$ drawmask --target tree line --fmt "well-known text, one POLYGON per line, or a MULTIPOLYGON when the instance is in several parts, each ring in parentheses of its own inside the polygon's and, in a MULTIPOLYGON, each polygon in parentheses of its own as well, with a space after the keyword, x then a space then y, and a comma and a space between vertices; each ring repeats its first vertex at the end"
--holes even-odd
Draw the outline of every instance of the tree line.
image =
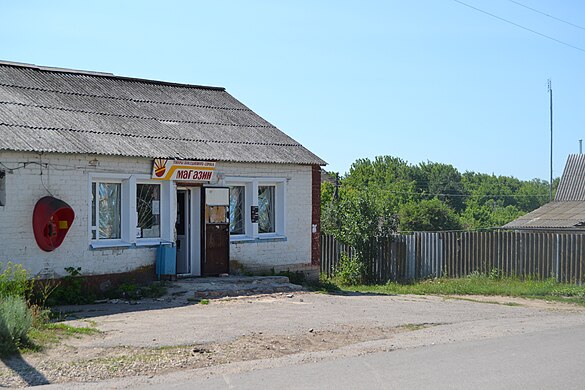
MULTIPOLYGON (((540 179, 522 180, 513 177, 473 172, 459 172, 453 165, 431 162, 425 162, 414 165, 397 157, 389 156, 380 156, 373 159, 358 159, 352 164, 348 172, 336 182, 334 174, 329 174, 322 184, 321 201, 322 231, 333 234, 347 242, 385 236, 395 232, 462 230, 475 230, 499 227, 549 202, 549 182, 540 179)), ((555 192, 559 179, 555 179, 552 186, 555 192)))

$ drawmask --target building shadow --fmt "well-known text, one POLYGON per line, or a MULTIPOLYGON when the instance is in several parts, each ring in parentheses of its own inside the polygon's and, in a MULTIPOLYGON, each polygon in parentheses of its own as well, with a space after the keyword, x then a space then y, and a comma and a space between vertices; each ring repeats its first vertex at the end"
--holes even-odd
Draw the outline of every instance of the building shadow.
POLYGON ((41 372, 39 372, 36 368, 32 366, 23 358, 21 354, 17 352, 13 355, 0 357, 5 366, 10 369, 16 374, 25 382, 27 386, 31 386, 46 385, 51 383, 41 372))
MULTIPOLYGON (((4 346, 6 351, 14 351, 13 353, 5 356, 0 354, 0 359, 4 364, 8 368, 16 374, 29 386, 45 385, 50 383, 44 375, 26 361, 18 351, 18 348, 12 340, 6 340, 0 337, 0 341, 4 346)), ((0 315, 0 334, 4 335, 8 335, 10 334, 4 318, 0 315)))

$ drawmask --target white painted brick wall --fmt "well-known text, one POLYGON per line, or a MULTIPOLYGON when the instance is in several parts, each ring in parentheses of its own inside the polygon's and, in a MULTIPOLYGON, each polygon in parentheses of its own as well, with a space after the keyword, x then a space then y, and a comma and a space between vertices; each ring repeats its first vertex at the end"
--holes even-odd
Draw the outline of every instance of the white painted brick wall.
MULTIPOLYGON (((16 169, 11 173, 6 173, 6 206, 0 208, 0 262, 5 263, 9 261, 22 264, 34 274, 65 276, 64 268, 70 266, 81 267, 82 274, 102 274, 128 272, 143 266, 153 265, 155 261, 155 247, 136 247, 112 249, 90 249, 88 230, 89 209, 91 201, 89 190, 89 174, 93 172, 108 172, 150 175, 152 160, 148 159, 107 156, 98 156, 99 166, 95 169, 88 164, 95 156, 51 154, 39 155, 32 153, 0 152, 0 162, 13 169, 27 163, 26 168, 16 169), (44 252, 36 244, 32 230, 32 213, 37 200, 48 194, 42 182, 54 196, 67 202, 75 211, 75 220, 62 246, 52 252, 44 252), (49 164, 41 176, 40 162, 49 164)), ((286 186, 286 241, 258 241, 234 244, 230 246, 231 258, 248 267, 267 266, 277 266, 311 264, 311 166, 276 164, 244 164, 219 162, 215 168, 219 178, 228 176, 271 177, 288 179, 286 186)))
MULTIPOLYGON (((44 168, 41 182, 40 156, 30 153, 0 152, 0 162, 9 167, 22 166, 24 162, 30 163, 26 168, 14 170, 12 174, 6 173, 6 206, 0 209, 0 262, 5 263, 9 261, 20 263, 33 274, 65 276, 65 267, 81 267, 82 274, 95 274, 118 273, 131 271, 143 266, 155 264, 155 248, 135 248, 93 250, 89 248, 88 219, 91 200, 89 192, 89 172, 96 170, 88 165, 93 156, 51 154, 42 156, 42 163, 49 163, 49 168, 44 168), (43 182, 50 192, 56 197, 68 203, 75 212, 75 219, 62 245, 53 252, 44 252, 37 246, 32 229, 32 213, 37 200, 49 194, 43 187, 43 182)), ((118 172, 122 170, 128 173, 150 173, 150 160, 99 156, 99 172, 106 171, 118 172)))
POLYGON ((287 178, 286 189, 286 216, 285 227, 286 241, 266 241, 258 240, 233 243, 230 248, 230 259, 236 261, 249 268, 257 268, 275 267, 281 269, 287 266, 295 266, 311 263, 311 195, 312 173, 311 166, 302 166, 290 164, 251 164, 219 163, 216 168, 220 176, 237 176, 283 178, 287 178))

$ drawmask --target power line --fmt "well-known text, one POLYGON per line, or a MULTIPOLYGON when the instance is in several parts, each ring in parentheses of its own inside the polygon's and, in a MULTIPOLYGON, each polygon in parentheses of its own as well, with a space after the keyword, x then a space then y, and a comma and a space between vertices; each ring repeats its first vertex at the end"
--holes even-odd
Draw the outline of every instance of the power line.
POLYGON ((396 191, 389 191, 391 193, 397 194, 412 195, 425 196, 448 197, 458 197, 465 198, 463 197, 478 198, 484 197, 487 198, 515 198, 544 197, 548 197, 548 194, 517 194, 513 195, 495 194, 450 194, 434 193, 418 192, 396 191))
MULTIPOLYGON (((442 197, 479 198, 483 197, 488 198, 536 198, 534 197, 543 198, 547 198, 549 194, 457 194, 437 193, 419 192, 407 191, 387 190, 388 193, 405 195, 428 196, 442 197)), ((362 188, 340 183, 340 187, 355 189, 367 189, 367 186, 362 188)))
POLYGON ((515 26, 530 32, 558 43, 572 48, 580 51, 585 53, 585 49, 581 48, 560 40, 526 27, 491 13, 475 7, 459 0, 452 0, 460 4, 490 16, 497 19, 515 26))
POLYGON ((519 2, 512 0, 507 0, 509 1, 520 6, 540 14, 548 17, 555 20, 569 25, 580 29, 585 30, 585 27, 580 26, 562 19, 556 17, 538 10, 530 7, 519 2))

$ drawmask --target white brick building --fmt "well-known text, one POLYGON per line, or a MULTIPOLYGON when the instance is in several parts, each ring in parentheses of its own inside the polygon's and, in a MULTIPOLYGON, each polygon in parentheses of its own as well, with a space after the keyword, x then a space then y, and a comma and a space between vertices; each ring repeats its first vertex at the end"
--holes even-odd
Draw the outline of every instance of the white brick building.
POLYGON ((140 273, 153 277, 157 250, 161 244, 176 251, 176 262, 171 268, 175 274, 197 276, 242 270, 314 270, 318 264, 319 210, 319 168, 324 162, 219 88, 185 85, 119 77, 108 74, 56 69, 0 62, 0 262, 20 263, 37 276, 64 276, 66 267, 81 267, 82 275, 124 275, 140 273), (43 197, 64 201, 76 213, 73 222, 61 221, 56 212, 49 219, 32 212, 43 197), (57 237, 64 238, 61 245, 54 245, 57 237), (40 227, 33 230, 33 219, 40 227))

